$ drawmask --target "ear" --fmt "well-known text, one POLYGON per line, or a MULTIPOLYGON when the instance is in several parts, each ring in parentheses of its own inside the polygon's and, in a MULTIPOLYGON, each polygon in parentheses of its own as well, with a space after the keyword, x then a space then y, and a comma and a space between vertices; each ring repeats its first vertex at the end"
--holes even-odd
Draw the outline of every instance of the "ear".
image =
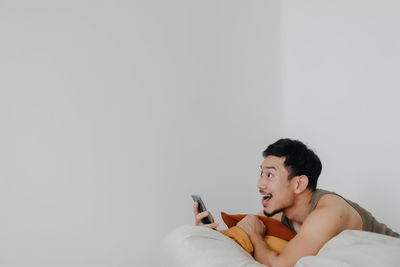
POLYGON ((308 185, 309 181, 308 177, 305 175, 301 175, 294 178, 295 179, 296 179, 294 184, 295 188, 294 189, 297 194, 301 193, 306 190, 308 185))

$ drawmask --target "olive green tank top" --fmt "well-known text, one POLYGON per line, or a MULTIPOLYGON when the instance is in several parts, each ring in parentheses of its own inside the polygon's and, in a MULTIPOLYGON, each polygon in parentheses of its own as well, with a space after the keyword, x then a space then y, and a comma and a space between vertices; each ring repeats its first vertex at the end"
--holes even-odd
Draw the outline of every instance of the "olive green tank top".
MULTIPOLYGON (((379 222, 374 218, 372 214, 360 206, 356 203, 348 200, 333 192, 328 191, 320 189, 316 189, 313 193, 312 198, 310 202, 310 207, 309 211, 312 212, 316 208, 317 204, 321 197, 327 194, 333 194, 341 197, 351 206, 358 212, 362 219, 363 227, 363 231, 365 231, 377 233, 395 237, 400 238, 400 234, 392 231, 391 229, 384 224, 379 222)), ((289 220, 283 213, 281 220, 282 223, 294 231, 294 228, 291 220, 289 220)))

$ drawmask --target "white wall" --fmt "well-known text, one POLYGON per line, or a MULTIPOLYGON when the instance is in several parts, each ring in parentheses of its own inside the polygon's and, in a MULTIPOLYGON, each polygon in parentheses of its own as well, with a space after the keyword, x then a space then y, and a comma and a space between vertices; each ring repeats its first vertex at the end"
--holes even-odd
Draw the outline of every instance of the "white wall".
POLYGON ((323 160, 323 169, 319 186, 336 191, 368 208, 376 217, 386 223, 394 229, 400 232, 400 214, 396 206, 400 199, 397 189, 400 185, 399 154, 400 147, 398 115, 400 111, 398 103, 400 82, 398 72, 400 68, 400 37, 399 33, 400 23, 399 13, 400 5, 399 1, 363 1, 359 0, 333 1, 289 0, 283 2, 283 60, 284 111, 284 132, 286 136, 298 138, 313 147, 323 160))
POLYGON ((159 266, 158 245, 166 232, 177 225, 193 223, 191 193, 200 193, 214 215, 220 211, 237 212, 259 211, 260 207, 256 186, 262 149, 282 135, 282 97, 281 92, 279 2, 273 1, 84 1, 0 1, 0 120, 1 124, 0 139, 0 266, 159 266))
POLYGON ((304 140, 321 156, 324 166, 320 185, 359 202, 399 232, 400 214, 389 208, 399 201, 397 157, 399 127, 396 120, 399 81, 396 76, 399 62, 398 1, 283 1, 283 18, 279 1, 86 1, 2 1, 0 5, 0 120, 1 124, 0 139, 0 266, 159 266, 158 245, 164 234, 176 225, 192 223, 192 202, 189 195, 195 192, 201 194, 211 212, 257 212, 260 208, 256 185, 261 152, 266 146, 283 135, 304 140))

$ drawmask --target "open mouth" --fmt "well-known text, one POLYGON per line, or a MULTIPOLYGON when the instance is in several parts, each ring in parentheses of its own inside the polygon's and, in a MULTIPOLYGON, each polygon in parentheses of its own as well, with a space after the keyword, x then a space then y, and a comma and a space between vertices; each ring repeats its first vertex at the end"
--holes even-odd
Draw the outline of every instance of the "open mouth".
POLYGON ((269 194, 263 196, 262 200, 262 204, 265 208, 266 204, 267 206, 269 201, 272 197, 272 194, 269 193, 269 194))

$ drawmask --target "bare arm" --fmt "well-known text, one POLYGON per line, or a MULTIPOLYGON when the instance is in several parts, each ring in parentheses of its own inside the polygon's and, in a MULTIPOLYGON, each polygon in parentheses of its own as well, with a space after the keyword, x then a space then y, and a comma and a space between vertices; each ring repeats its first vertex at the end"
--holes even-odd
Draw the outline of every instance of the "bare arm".
POLYGON ((312 255, 316 255, 320 249, 325 243, 344 229, 346 218, 347 220, 346 210, 340 206, 328 205, 326 206, 322 205, 317 208, 307 217, 298 233, 287 245, 283 251, 279 254, 270 249, 263 239, 262 228, 258 222, 258 218, 249 216, 242 220, 238 225, 240 227, 249 235, 254 247, 254 258, 258 261, 269 266, 280 266, 278 267, 294 266, 299 259, 305 256, 312 255))

